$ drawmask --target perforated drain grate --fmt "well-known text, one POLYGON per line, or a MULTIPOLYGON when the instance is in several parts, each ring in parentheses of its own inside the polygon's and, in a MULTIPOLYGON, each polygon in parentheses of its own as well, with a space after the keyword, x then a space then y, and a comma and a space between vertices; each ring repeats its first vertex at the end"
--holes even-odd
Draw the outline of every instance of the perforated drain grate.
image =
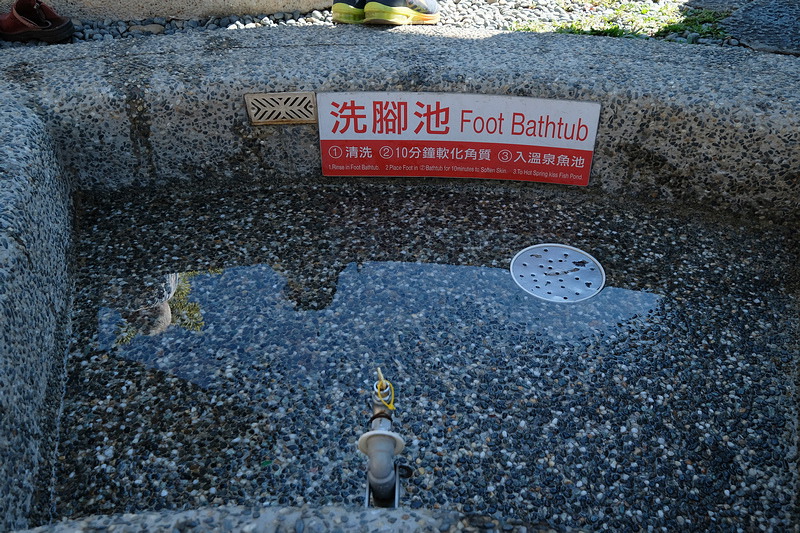
POLYGON ((510 271, 516 283, 524 290, 535 297, 554 302, 575 302, 587 299, 599 293, 605 284, 605 271, 595 258, 579 249, 566 245, 549 243, 531 246, 519 252, 511 262, 510 271))
POLYGON ((296 124, 315 123, 317 119, 315 92, 296 92, 294 93, 260 93, 244 95, 246 106, 252 125, 289 124, 296 124))

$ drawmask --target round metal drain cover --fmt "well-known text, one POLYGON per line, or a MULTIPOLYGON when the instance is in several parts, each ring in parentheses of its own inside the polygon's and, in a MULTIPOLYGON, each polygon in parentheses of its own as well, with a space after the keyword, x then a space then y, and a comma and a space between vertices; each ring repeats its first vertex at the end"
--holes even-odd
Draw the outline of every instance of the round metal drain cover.
POLYGON ((554 302, 575 302, 587 299, 599 293, 605 284, 605 271, 595 258, 579 249, 566 245, 549 243, 531 246, 519 252, 511 262, 510 271, 516 283, 524 290, 535 297, 554 302))

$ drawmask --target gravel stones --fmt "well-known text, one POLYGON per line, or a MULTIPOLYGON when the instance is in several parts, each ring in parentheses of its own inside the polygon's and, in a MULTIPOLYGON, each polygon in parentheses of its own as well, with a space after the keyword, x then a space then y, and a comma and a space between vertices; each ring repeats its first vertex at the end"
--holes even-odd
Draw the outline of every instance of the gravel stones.
MULTIPOLYGON (((132 25, 126 28, 125 32, 136 33, 149 33, 155 35, 159 34, 164 33, 166 28, 161 24, 151 23, 153 24, 141 25, 132 25)), ((120 37, 124 32, 119 31, 120 37)))
POLYGON ((80 235, 81 279, 64 422, 65 432, 55 500, 57 516, 194 508, 209 505, 281 506, 360 505, 365 463, 354 447, 369 418, 365 400, 377 366, 393 381, 399 410, 395 428, 408 443, 399 460, 414 469, 402 501, 406 508, 453 511, 514 527, 708 530, 789 529, 794 522, 796 415, 794 406, 798 279, 792 246, 790 229, 767 223, 747 224, 715 216, 612 204, 568 191, 501 190, 449 182, 433 186, 330 182, 313 186, 286 183, 253 190, 171 194, 169 205, 149 206, 144 195, 85 203, 82 220, 94 231, 80 235), (161 335, 116 342, 120 315, 95 303, 106 287, 146 275, 195 270, 188 299, 197 303, 205 324, 196 332, 174 324, 161 335), (589 251, 606 269, 609 287, 595 298, 566 307, 533 301, 514 285, 505 268, 516 251, 534 242, 565 242, 589 251), (119 223, 135 212, 136 227, 119 223))
MULTIPOLYGON (((654 33, 659 21, 661 26, 671 23, 685 4, 684 0, 639 0, 620 6, 574 0, 545 0, 534 2, 527 0, 441 0, 441 25, 455 27, 506 30, 528 25, 537 31, 552 31, 567 25, 599 25, 611 21, 628 30, 654 33)), ((195 31, 235 30, 266 28, 281 26, 333 25, 332 15, 329 9, 302 14, 298 11, 255 15, 217 17, 184 21, 157 17, 141 21, 73 21, 76 29, 72 42, 134 38, 146 35, 171 34, 195 31)), ((23 46, 34 46, 38 43, 0 43, 0 47, 23 46)), ((701 44, 730 45, 728 40, 708 40, 701 44)), ((695 40, 683 42, 699 42, 695 40)))

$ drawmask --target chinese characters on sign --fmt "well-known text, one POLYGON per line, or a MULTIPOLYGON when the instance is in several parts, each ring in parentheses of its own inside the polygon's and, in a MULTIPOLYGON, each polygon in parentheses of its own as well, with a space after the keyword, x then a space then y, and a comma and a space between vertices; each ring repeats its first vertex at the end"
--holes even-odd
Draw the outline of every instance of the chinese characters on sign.
POLYGON ((323 172, 327 176, 392 176, 498 178, 587 186, 599 119, 600 103, 485 95, 426 93, 379 92, 317 93, 323 172))

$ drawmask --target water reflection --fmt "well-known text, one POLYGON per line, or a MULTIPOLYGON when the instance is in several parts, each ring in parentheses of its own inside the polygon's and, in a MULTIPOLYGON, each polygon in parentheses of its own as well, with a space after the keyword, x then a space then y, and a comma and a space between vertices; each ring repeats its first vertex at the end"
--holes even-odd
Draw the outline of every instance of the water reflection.
POLYGON ((149 336, 157 335, 164 332, 173 321, 173 316, 169 301, 176 294, 182 275, 172 273, 161 277, 133 277, 114 284, 107 288, 103 296, 103 301, 118 311, 119 315, 117 330, 117 337, 115 344, 124 344, 130 342, 134 336, 140 333, 149 336))
MULTIPOLYGON (((645 315, 658 305, 659 295, 609 287, 596 297, 578 304, 551 304, 528 295, 517 286, 506 269, 394 262, 368 262, 361 264, 351 263, 341 272, 331 305, 321 310, 300 310, 287 295, 287 279, 266 265, 231 268, 221 272, 171 275, 159 285, 151 280, 148 286, 160 286, 163 300, 143 309, 153 315, 169 301, 173 317, 187 314, 187 309, 192 309, 194 328, 175 319, 169 328, 142 327, 137 330, 150 335, 134 335, 120 343, 120 324, 132 324, 132 313, 117 306, 100 308, 99 319, 101 347, 208 388, 223 379, 264 380, 277 365, 311 380, 319 369, 341 360, 366 354, 379 359, 401 361, 404 357, 423 355, 430 357, 476 357, 536 354, 537 341, 564 342, 605 334, 637 316, 645 315)), ((136 288, 137 283, 128 282, 119 285, 136 288)))

